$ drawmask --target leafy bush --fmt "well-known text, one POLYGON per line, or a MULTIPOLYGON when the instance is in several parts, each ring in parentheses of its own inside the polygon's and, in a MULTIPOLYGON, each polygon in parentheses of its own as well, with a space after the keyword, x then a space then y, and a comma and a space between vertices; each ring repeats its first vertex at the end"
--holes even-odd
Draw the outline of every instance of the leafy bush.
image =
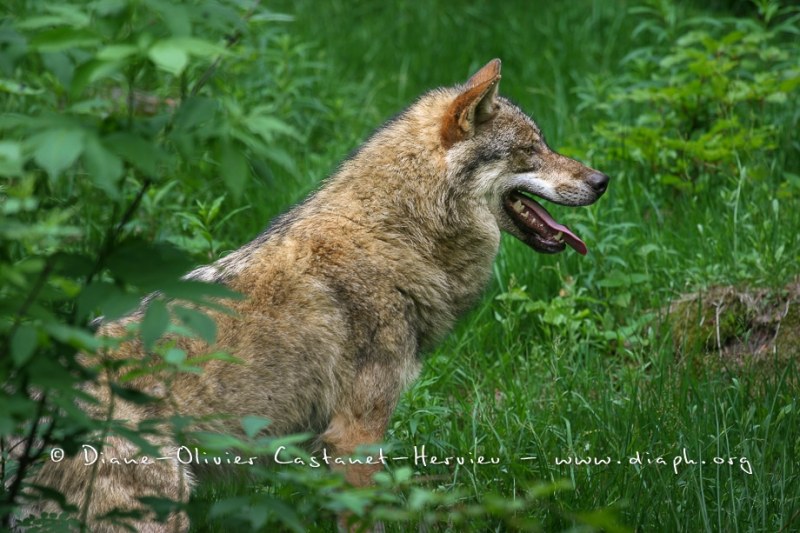
MULTIPOLYGON (((143 297, 157 290, 162 295, 151 302, 140 327, 132 327, 126 339, 138 334, 162 364, 154 367, 178 372, 198 372, 200 368, 171 342, 156 342, 166 332, 214 341, 215 324, 195 307, 164 305, 162 298, 177 298, 203 308, 213 298, 232 295, 220 287, 180 279, 200 257, 214 260, 222 245, 211 235, 241 210, 220 215, 224 189, 238 198, 256 169, 266 173, 272 164, 294 173, 294 162, 274 141, 301 136, 294 128, 274 116, 275 104, 266 98, 258 105, 243 106, 232 88, 219 79, 234 81, 255 58, 252 50, 245 61, 230 61, 253 44, 242 44, 255 29, 262 38, 275 36, 284 17, 263 9, 245 11, 235 2, 205 0, 188 6, 179 2, 107 0, 92 2, 10 2, 0 23, 0 89, 4 94, 4 112, 0 119, 0 305, 1 358, 0 363, 0 435, 2 439, 3 525, 23 498, 23 479, 48 448, 55 445, 73 453, 93 435, 126 429, 92 418, 76 407, 75 400, 92 401, 76 388, 81 381, 94 378, 106 368, 102 353, 124 339, 95 337, 89 322, 100 314, 110 321, 138 308, 143 297), (180 195, 182 190, 203 190, 194 209, 180 195), (78 351, 92 356, 98 367, 89 369, 76 364, 78 351)), ((148 401, 121 383, 111 385, 114 393, 132 401, 148 401)), ((127 376, 154 370, 134 361, 126 363, 127 376)), ((140 446, 149 444, 144 437, 128 431, 124 435, 140 446)))
POLYGON ((800 12, 795 7, 779 8, 776 3, 762 9, 762 18, 713 18, 706 16, 681 19, 672 2, 654 1, 647 6, 634 8, 630 12, 642 19, 633 35, 643 35, 652 44, 636 48, 623 61, 628 73, 612 83, 594 79, 579 89, 581 108, 594 107, 604 110, 608 118, 596 125, 595 130, 599 144, 594 151, 603 161, 640 167, 635 176, 650 184, 692 193, 703 193, 713 186, 728 185, 739 176, 741 167, 750 167, 748 175, 761 180, 770 172, 765 156, 773 152, 796 127, 796 118, 780 115, 781 107, 800 93, 800 70, 795 59, 800 51, 795 39, 800 12))

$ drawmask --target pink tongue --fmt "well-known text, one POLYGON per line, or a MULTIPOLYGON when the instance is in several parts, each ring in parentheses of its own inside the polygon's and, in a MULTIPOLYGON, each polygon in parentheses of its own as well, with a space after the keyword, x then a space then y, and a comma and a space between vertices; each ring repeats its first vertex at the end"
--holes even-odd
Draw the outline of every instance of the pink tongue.
POLYGON ((519 196, 527 208, 531 209, 542 221, 545 225, 556 233, 561 232, 565 242, 575 250, 582 255, 586 255, 588 251, 585 243, 570 230, 566 226, 555 221, 545 208, 533 201, 523 196, 519 196))

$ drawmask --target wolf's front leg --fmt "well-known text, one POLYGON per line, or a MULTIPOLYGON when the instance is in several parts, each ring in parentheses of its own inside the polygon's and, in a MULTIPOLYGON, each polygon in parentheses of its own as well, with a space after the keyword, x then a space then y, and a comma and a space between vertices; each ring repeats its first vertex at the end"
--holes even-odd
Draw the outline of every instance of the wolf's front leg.
POLYGON ((332 469, 343 472, 346 482, 355 487, 364 487, 372 484, 372 476, 382 469, 382 465, 375 459, 371 464, 349 464, 345 458, 355 455, 357 448, 378 443, 382 441, 386 428, 388 417, 378 420, 372 419, 370 415, 350 413, 342 413, 334 416, 327 430, 323 435, 322 439, 333 458, 344 457, 346 465, 336 464, 331 465, 332 469))
MULTIPOLYGON (((358 447, 378 443, 383 439, 388 419, 385 413, 370 409, 365 412, 346 412, 335 414, 327 430, 322 436, 322 440, 333 458, 345 458, 345 465, 334 464, 330 467, 336 471, 343 471, 346 482, 355 487, 364 487, 373 483, 372 476, 383 468, 379 461, 372 464, 350 464, 346 458, 355 454, 358 447)), ((363 525, 352 520, 350 513, 341 513, 338 519, 339 531, 365 531, 363 525)), ((385 531, 383 526, 379 521, 369 530, 373 533, 379 533, 385 531)))
MULTIPOLYGON (((347 392, 342 392, 342 397, 332 417, 328 427, 320 438, 333 458, 353 456, 359 447, 377 444, 383 440, 389 421, 403 388, 416 374, 418 368, 415 360, 411 359, 399 360, 395 359, 393 365, 375 364, 360 368, 347 392)), ((337 471, 342 471, 347 482, 354 487, 364 487, 373 484, 373 475, 384 467, 372 453, 372 461, 352 464, 345 459, 345 464, 335 464, 331 467, 337 471)), ((348 525, 348 515, 339 516, 339 529, 349 531, 363 531, 363 526, 357 523, 348 525)), ((372 532, 383 531, 382 523, 374 524, 372 532)))

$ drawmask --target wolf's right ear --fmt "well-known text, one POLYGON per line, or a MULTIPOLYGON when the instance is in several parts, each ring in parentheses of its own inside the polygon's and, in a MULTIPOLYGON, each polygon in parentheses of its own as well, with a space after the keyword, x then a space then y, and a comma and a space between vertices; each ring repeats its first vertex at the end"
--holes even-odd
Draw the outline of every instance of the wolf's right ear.
POLYGON ((456 143, 471 136, 478 125, 487 121, 495 116, 498 106, 495 98, 499 87, 501 60, 493 59, 472 76, 466 83, 463 90, 456 98, 447 110, 441 129, 441 141, 446 150, 456 143))

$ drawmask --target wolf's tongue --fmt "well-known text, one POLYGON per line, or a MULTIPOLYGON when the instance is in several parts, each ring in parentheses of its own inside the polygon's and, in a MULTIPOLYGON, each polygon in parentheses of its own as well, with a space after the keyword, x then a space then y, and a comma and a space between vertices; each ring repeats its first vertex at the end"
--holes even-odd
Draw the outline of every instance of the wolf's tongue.
POLYGON ((531 209, 542 222, 555 233, 562 232, 564 241, 575 250, 582 255, 586 255, 588 251, 585 243, 568 228, 566 226, 555 221, 545 208, 540 205, 536 202, 529 199, 523 196, 522 199, 527 208, 531 209))

